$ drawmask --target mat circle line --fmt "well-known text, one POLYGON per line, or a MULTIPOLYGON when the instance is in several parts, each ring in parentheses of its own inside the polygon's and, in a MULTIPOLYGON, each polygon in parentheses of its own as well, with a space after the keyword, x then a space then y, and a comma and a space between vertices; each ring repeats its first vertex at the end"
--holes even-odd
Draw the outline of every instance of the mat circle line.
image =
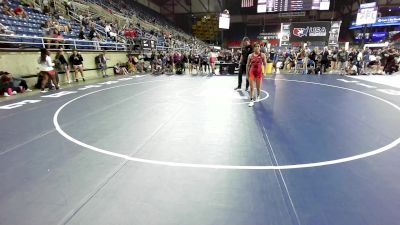
MULTIPOLYGON (((191 168, 214 169, 237 170, 283 170, 319 167, 348 162, 368 157, 385 152, 395 147, 400 144, 400 137, 388 144, 380 148, 356 155, 337 159, 318 162, 299 164, 294 164, 271 166, 248 166, 228 165, 206 164, 185 163, 164 161, 146 159, 128 156, 126 155, 113 152, 96 147, 82 142, 70 136, 63 130, 58 122, 58 118, 60 113, 66 106, 75 101, 89 95, 119 87, 154 82, 161 82, 162 80, 157 81, 147 81, 127 84, 115 86, 95 91, 82 95, 71 100, 62 105, 55 113, 53 117, 53 123, 58 133, 68 140, 76 144, 93 151, 115 157, 131 161, 156 165, 178 167, 191 168)), ((374 95, 348 88, 327 84, 305 81, 293 80, 278 78, 264 78, 266 79, 309 84, 335 88, 354 92, 368 96, 386 103, 400 111, 400 107, 389 101, 374 95)))

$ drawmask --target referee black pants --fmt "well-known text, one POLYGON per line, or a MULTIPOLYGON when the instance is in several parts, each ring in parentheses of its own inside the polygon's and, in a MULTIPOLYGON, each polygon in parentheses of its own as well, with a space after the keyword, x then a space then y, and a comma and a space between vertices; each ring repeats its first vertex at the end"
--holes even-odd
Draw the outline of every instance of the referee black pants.
MULTIPOLYGON (((242 84, 242 76, 244 72, 246 76, 246 65, 240 65, 238 77, 238 88, 241 88, 242 84)), ((247 79, 247 75, 246 78, 246 90, 248 90, 249 84, 249 80, 247 79)))

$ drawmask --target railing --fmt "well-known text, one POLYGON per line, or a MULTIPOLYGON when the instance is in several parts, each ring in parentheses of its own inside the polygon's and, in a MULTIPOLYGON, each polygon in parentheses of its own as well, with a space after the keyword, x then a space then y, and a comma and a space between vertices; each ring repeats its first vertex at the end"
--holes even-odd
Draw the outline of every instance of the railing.
MULTIPOLYGON (((104 36, 106 36, 105 27, 103 27, 100 25, 96 23, 95 24, 95 30, 99 32, 104 36)), ((120 14, 114 11, 113 10, 112 17, 115 18, 120 17, 117 19, 122 20, 126 20, 127 18, 120 14)), ((86 0, 87 2, 91 4, 95 4, 103 8, 102 11, 106 10, 107 7, 101 3, 102 4, 98 4, 95 2, 90 0, 86 0)), ((79 15, 78 15, 75 13, 74 13, 70 16, 75 20, 76 20, 80 22, 79 19, 79 15)), ((125 40, 125 37, 118 34, 118 31, 117 34, 117 38, 120 40, 125 40)), ((99 15, 99 12, 96 12, 93 14, 98 15, 99 15)), ((99 16, 103 16, 105 15, 101 15, 99 16)))
MULTIPOLYGON (((94 23, 95 25, 95 30, 100 33, 104 36, 106 36, 105 28, 96 23, 94 23)), ((80 23, 83 21, 80 21, 79 16, 79 15, 74 12, 70 12, 70 14, 71 18, 72 18, 76 21, 80 23)))
MULTIPOLYGON (((163 29, 162 28, 149 22, 145 19, 138 16, 136 16, 139 22, 141 23, 143 28, 153 30, 160 31, 163 29)), ((192 37, 184 32, 181 32, 174 28, 172 24, 170 25, 173 27, 170 27, 174 34, 179 34, 184 37, 188 39, 191 39, 192 37)), ((92 4, 95 4, 103 8, 104 9, 109 9, 110 7, 106 5, 102 2, 97 1, 93 0, 84 0, 92 4)), ((112 8, 114 16, 115 15, 117 15, 125 19, 131 20, 131 18, 125 15, 115 11, 112 8)), ((149 34, 145 33, 145 38, 155 40, 157 39, 153 36, 149 34)), ((197 42, 206 45, 204 42, 196 38, 197 42)), ((123 37, 118 35, 119 39, 120 38, 123 37)))
POLYGON ((24 36, 16 35, 10 35, 0 34, 0 44, 11 44, 10 48, 14 47, 18 48, 23 47, 40 48, 44 48, 48 46, 63 46, 69 48, 79 49, 100 50, 104 49, 118 51, 123 51, 128 49, 128 45, 124 43, 105 42, 99 41, 94 41, 74 39, 62 39, 62 43, 47 43, 47 41, 60 41, 60 39, 47 37, 24 36))
MULTIPOLYGON (((46 41, 60 41, 60 39, 47 37, 42 37, 14 35, 10 35, 0 34, 0 44, 10 44, 5 48, 45 48, 51 46, 55 46, 57 47, 62 46, 65 48, 83 50, 81 49, 94 50, 103 50, 105 49, 113 51, 122 51, 130 50, 134 47, 129 45, 132 44, 110 42, 94 41, 75 39, 70 39, 68 38, 62 39, 62 41, 58 43, 49 43, 46 41)), ((169 51, 173 51, 175 50, 182 51, 199 50, 197 49, 190 49, 188 45, 171 46, 167 47, 164 45, 160 45, 158 42, 156 45, 156 50, 169 51)))
MULTIPOLYGON (((70 18, 71 18, 80 24, 83 22, 80 19, 80 17, 76 12, 86 13, 86 10, 89 10, 90 8, 89 6, 80 4, 80 3, 75 2, 71 3, 73 4, 74 11, 69 11, 69 14, 70 18)), ((106 36, 105 28, 100 25, 96 23, 94 23, 95 25, 95 30, 100 33, 104 36, 106 36)), ((62 1, 55 1, 55 5, 56 9, 57 7, 60 8, 56 10, 58 10, 65 11, 63 3, 60 2, 62 1)))

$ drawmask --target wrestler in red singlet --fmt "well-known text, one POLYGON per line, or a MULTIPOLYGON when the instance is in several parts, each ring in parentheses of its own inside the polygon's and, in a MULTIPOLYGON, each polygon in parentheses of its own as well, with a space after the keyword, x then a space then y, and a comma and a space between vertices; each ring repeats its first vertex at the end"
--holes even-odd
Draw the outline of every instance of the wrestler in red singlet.
POLYGON ((253 53, 251 58, 250 60, 249 79, 250 80, 252 81, 256 79, 257 80, 261 80, 262 78, 262 71, 263 59, 261 53, 258 54, 254 53, 253 53))
POLYGON ((255 101, 259 101, 260 99, 261 90, 262 76, 262 67, 266 65, 266 58, 265 54, 260 52, 260 46, 257 42, 254 45, 254 51, 251 55, 250 53, 248 60, 247 65, 248 78, 250 86, 250 98, 249 107, 253 106, 255 101), (257 91, 256 96, 253 95, 254 91, 254 80, 255 82, 256 89, 257 91))

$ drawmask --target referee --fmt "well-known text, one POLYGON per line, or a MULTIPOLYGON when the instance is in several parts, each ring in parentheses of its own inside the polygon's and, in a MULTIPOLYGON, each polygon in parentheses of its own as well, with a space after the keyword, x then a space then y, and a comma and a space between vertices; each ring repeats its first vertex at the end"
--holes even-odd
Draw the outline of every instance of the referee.
MULTIPOLYGON (((238 82, 238 86, 233 90, 239 90, 241 89, 242 81, 242 77, 243 73, 246 73, 246 66, 248 58, 248 57, 252 52, 253 54, 253 48, 251 45, 250 40, 248 37, 244 37, 242 41, 242 52, 239 63, 240 69, 239 67, 238 82)), ((248 91, 249 83, 249 81, 246 77, 246 91, 248 91)))

